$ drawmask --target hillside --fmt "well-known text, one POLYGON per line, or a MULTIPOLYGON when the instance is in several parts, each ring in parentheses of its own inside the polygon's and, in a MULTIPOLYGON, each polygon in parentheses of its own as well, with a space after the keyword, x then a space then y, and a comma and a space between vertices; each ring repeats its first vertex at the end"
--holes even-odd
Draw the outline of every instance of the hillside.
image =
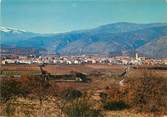
POLYGON ((158 57, 156 58, 161 57, 167 57, 167 37, 163 37, 157 40, 153 41, 152 41, 137 49, 138 52, 146 55, 152 57, 158 57))

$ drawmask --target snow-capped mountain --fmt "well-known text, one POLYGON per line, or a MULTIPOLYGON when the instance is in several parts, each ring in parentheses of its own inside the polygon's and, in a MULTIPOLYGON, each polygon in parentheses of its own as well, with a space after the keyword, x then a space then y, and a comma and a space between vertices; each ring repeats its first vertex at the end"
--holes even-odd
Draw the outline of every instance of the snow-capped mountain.
POLYGON ((27 32, 23 30, 19 30, 15 28, 12 28, 0 26, 0 31, 3 32, 7 32, 5 33, 9 32, 16 33, 20 33, 27 32))
POLYGON ((36 36, 39 36, 40 34, 29 32, 23 30, 19 30, 15 28, 12 28, 0 26, 0 40, 1 38, 0 44, 9 45, 13 44, 18 45, 15 43, 19 43, 19 41, 24 40, 26 40, 36 36))

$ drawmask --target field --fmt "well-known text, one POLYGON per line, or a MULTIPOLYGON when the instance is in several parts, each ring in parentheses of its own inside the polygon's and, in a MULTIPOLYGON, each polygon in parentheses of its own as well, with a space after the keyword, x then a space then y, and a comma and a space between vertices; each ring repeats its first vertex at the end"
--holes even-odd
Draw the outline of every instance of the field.
MULTIPOLYGON (((78 90, 82 92, 86 92, 86 93, 95 104, 98 107, 96 108, 101 110, 101 103, 99 105, 99 100, 101 100, 100 93, 103 92, 107 93, 118 89, 116 88, 120 86, 120 82, 123 80, 130 79, 128 78, 134 79, 141 78, 139 77, 144 77, 144 75, 148 73, 156 76, 160 78, 167 78, 167 70, 163 69, 147 69, 147 66, 143 66, 139 68, 135 66, 130 66, 126 72, 126 75, 122 76, 121 76, 125 71, 127 68, 127 66, 120 65, 98 64, 84 64, 82 65, 45 65, 43 68, 44 71, 52 75, 65 75, 70 74, 73 72, 81 73, 86 75, 90 80, 90 82, 72 82, 64 81, 60 82, 56 81, 56 79, 49 80, 49 84, 51 84, 57 92, 59 94, 65 90, 66 89, 73 89, 78 90)), ((6 75, 12 76, 13 74, 17 75, 21 75, 20 76, 19 78, 15 78, 11 77, 7 79, 14 79, 19 80, 24 79, 23 82, 25 82, 27 78, 32 77, 32 74, 37 74, 41 73, 40 68, 38 65, 25 65, 21 64, 17 65, 12 64, 8 64, 6 65, 2 65, 0 69, 1 71, 1 75, 3 75, 8 76, 6 75)), ((26 111, 30 113, 30 117, 38 117, 37 113, 41 113, 40 106, 37 99, 28 100, 30 98, 26 98, 18 97, 12 104, 14 103, 14 107, 17 111, 13 113, 14 115, 19 117, 24 116, 25 116, 24 112, 26 111), (15 114, 20 110, 20 115, 15 114), (36 110, 31 109, 36 107, 36 110), (34 105, 36 106, 31 106, 34 105)), ((157 111, 156 114, 147 112, 139 112, 139 113, 132 108, 131 109, 119 110, 120 111, 104 110, 102 108, 102 113, 106 113, 105 114, 106 117, 156 117, 157 115, 157 111)), ((44 117, 57 117, 60 116, 54 113, 54 112, 58 111, 57 107, 54 102, 54 105, 51 98, 50 100, 47 100, 43 101, 43 108, 46 112, 44 117), (57 108, 56 109, 52 107, 54 106, 57 108)), ((3 110, 5 103, 1 104, 1 110, 0 114, 4 116, 4 110, 3 110)), ((159 116, 164 115, 164 113, 163 111, 163 115, 161 112, 159 116)), ((2 79, 0 80, 4 79, 6 78, 0 78, 2 79)), ((116 95, 118 94, 113 94, 116 95)), ((63 114, 62 117, 64 116, 63 114)))
MULTIPOLYGON (((102 64, 82 64, 84 65, 80 64, 82 65, 46 65, 44 68, 46 71, 52 74, 66 74, 71 72, 72 71, 82 72, 85 73, 89 74, 97 72, 121 72, 127 67, 123 65, 118 65, 102 64)), ((40 72, 40 70, 39 65, 33 64, 35 65, 18 64, 17 65, 13 64, 7 64, 5 65, 1 65, 1 66, 0 70, 3 71, 3 70, 6 71, 10 71, 27 72, 40 72)), ((167 75, 166 70, 159 70, 158 69, 154 70, 154 71, 160 74, 162 73, 166 76, 167 75)), ((131 68, 131 71, 132 69, 134 73, 135 72, 139 69, 133 69, 133 65, 131 68)))

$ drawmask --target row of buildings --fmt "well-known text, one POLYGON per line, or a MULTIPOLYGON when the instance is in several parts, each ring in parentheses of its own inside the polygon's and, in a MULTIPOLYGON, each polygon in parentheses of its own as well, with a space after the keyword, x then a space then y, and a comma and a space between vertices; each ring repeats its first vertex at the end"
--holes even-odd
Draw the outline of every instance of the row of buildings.
POLYGON ((43 56, 35 57, 19 56, 12 58, 2 58, 1 63, 4 64, 87 64, 85 63, 90 64, 114 64, 133 65, 150 64, 152 65, 157 64, 166 64, 167 66, 167 58, 161 59, 155 59, 143 57, 139 57, 137 53, 135 57, 125 56, 108 57, 106 56, 101 57, 99 56, 84 56, 86 55, 80 56, 43 56))

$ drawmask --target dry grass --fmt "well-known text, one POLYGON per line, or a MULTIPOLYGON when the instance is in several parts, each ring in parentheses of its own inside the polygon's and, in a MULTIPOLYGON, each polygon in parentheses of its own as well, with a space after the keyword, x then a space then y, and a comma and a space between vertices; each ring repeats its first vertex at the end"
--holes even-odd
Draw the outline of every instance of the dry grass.
MULTIPOLYGON (((44 101, 42 105, 40 104, 39 100, 33 99, 33 100, 22 98, 18 98, 13 102, 11 102, 11 108, 14 108, 14 113, 12 113, 12 117, 60 117, 60 111, 59 109, 54 102, 54 98, 53 100, 52 98, 47 100, 48 101, 44 101)), ((7 115, 9 114, 5 113, 5 106, 7 105, 3 105, 2 109, 0 113, 1 116, 7 115)))
MULTIPOLYGON (((97 72, 103 73, 103 79, 101 75, 98 76, 92 75, 88 77, 92 79, 92 82, 88 83, 67 82, 57 82, 53 80, 48 82, 56 89, 56 90, 61 92, 63 90, 67 88, 71 88, 78 89, 84 92, 87 92, 96 93, 97 90, 105 90, 107 86, 108 87, 113 88, 111 87, 115 85, 114 84, 118 85, 120 80, 123 78, 108 77, 110 76, 106 75, 111 72, 114 73, 119 73, 123 71, 125 67, 123 66, 107 65, 93 64, 95 65, 90 64, 87 64, 83 65, 46 65, 44 69, 50 73, 53 74, 67 74, 71 72, 72 71, 76 71, 89 74, 97 72)), ((15 112, 13 116, 18 117, 61 117, 58 112, 60 111, 56 105, 55 104, 55 100, 51 99, 44 101, 43 105, 41 106, 40 107, 39 101, 34 99, 32 100, 28 99, 18 98, 13 104, 16 111, 15 112), (29 114, 30 116, 27 115, 29 114)), ((106 115, 106 117, 161 117, 160 114, 158 116, 153 114, 141 113, 137 113, 133 111, 128 109, 129 110, 113 111, 103 111, 106 115)), ((3 65, 0 69, 2 70, 17 71, 21 73, 29 74, 33 72, 39 72, 39 67, 36 65, 3 65)), ((134 79, 141 77, 143 73, 140 72, 144 72, 140 69, 135 69, 131 68, 129 74, 128 72, 128 76, 134 79)), ((148 70, 153 72, 152 73, 152 74, 157 76, 158 77, 167 77, 167 71, 163 70, 148 70)), ((4 105, 0 105, 1 107, 0 111, 1 109, 0 115, 5 115, 3 111, 4 105)))
POLYGON ((137 113, 132 111, 131 113, 129 110, 122 110, 120 111, 106 111, 105 114, 106 112, 106 117, 163 117, 163 116, 152 114, 148 113, 150 114, 146 113, 137 113))
MULTIPOLYGON (((12 116, 13 117, 63 117, 63 115, 60 115, 60 111, 54 102, 56 100, 51 99, 46 101, 45 100, 42 106, 40 105, 38 100, 32 100, 20 98, 18 98, 13 104, 14 109, 15 107, 15 111, 12 116)), ((148 113, 136 113, 135 111, 129 110, 123 110, 119 111, 103 111, 105 117, 163 117, 162 115, 158 114, 148 113)), ((1 109, 0 115, 2 116, 6 115, 1 109)), ((3 110, 3 107, 2 108, 3 110)))

